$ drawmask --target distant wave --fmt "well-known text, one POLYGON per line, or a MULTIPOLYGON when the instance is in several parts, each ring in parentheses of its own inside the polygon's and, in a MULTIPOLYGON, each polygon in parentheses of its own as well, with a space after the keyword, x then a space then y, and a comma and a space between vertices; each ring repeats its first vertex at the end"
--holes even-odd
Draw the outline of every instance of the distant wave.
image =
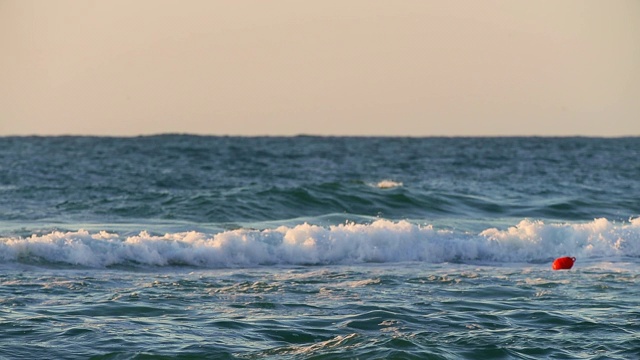
POLYGON ((383 180, 375 184, 375 187, 382 189, 393 188, 398 187, 402 187, 403 185, 403 183, 402 182, 398 182, 391 180, 383 180))
POLYGON ((263 230, 242 229, 211 234, 196 232, 168 233, 162 236, 154 236, 144 231, 135 236, 126 236, 102 231, 93 233, 83 230, 71 232, 55 232, 23 238, 4 237, 0 239, 0 263, 61 264, 74 266, 105 267, 118 265, 145 266, 163 266, 182 265, 212 268, 238 267, 268 265, 301 265, 379 263, 421 261, 433 263, 450 262, 542 262, 557 256, 571 255, 579 259, 627 256, 640 257, 640 219, 636 218, 624 223, 617 223, 601 218, 588 223, 546 224, 541 221, 523 220, 516 225, 504 230, 489 228, 477 234, 435 229, 431 226, 420 226, 404 221, 377 220, 369 224, 345 224, 326 227, 307 224, 263 230))

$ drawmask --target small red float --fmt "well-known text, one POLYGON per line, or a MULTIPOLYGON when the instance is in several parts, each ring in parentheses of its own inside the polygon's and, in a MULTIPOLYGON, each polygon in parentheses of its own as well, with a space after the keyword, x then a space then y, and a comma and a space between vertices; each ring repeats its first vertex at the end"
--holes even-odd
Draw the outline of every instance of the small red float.
POLYGON ((562 257, 555 259, 552 265, 552 269, 554 270, 571 269, 576 259, 575 257, 562 257))

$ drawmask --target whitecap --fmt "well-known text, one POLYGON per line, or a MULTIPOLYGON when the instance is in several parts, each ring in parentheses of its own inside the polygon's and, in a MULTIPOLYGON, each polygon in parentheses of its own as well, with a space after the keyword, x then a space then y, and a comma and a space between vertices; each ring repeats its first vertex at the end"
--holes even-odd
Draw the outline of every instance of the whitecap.
POLYGON ((387 189, 391 188, 402 187, 403 185, 403 183, 402 182, 398 182, 391 180, 383 180, 374 185, 376 186, 375 187, 382 189, 387 189))
POLYGON ((603 218, 584 223, 547 223, 525 219, 506 229, 489 228, 477 233, 438 229, 430 225, 420 225, 406 221, 393 221, 381 219, 366 224, 349 223, 330 226, 320 226, 306 223, 261 230, 239 229, 210 234, 194 231, 153 235, 143 231, 133 236, 102 232, 91 233, 85 230, 66 232, 57 231, 25 238, 15 237, 0 238, 0 263, 57 263, 95 267, 118 265, 166 266, 181 265, 214 268, 224 268, 281 265, 316 265, 409 262, 413 261, 433 263, 544 263, 557 256, 575 256, 580 260, 592 258, 600 261, 640 256, 640 221, 616 223, 603 218))

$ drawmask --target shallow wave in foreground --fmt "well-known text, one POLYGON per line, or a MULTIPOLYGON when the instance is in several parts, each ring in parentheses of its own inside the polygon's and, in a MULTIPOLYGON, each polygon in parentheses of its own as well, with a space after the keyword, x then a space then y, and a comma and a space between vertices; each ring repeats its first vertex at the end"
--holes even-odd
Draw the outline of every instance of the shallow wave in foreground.
POLYGON ((210 268, 245 267, 272 265, 316 265, 376 263, 419 261, 431 263, 454 262, 466 263, 481 262, 543 262, 557 256, 571 255, 580 258, 640 257, 640 217, 621 224, 602 218, 586 223, 547 223, 525 219, 506 229, 489 228, 477 233, 435 229, 432 225, 423 226, 404 221, 377 220, 369 224, 345 224, 328 227, 306 224, 262 230, 242 229, 210 234, 195 231, 172 233, 159 236, 143 231, 132 237, 104 231, 94 232, 83 230, 68 232, 56 232, 28 237, 6 237, 0 239, 0 261, 7 263, 45 264, 49 263, 100 268, 119 265, 164 266, 183 265, 210 268))

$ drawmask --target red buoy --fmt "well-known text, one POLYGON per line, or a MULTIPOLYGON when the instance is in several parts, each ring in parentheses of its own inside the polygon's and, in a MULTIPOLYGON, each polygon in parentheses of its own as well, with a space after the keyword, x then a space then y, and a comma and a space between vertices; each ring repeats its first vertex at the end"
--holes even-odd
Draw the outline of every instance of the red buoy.
POLYGON ((552 265, 552 269, 555 270, 567 269, 571 269, 576 259, 575 257, 561 257, 556 259, 555 259, 552 265))

